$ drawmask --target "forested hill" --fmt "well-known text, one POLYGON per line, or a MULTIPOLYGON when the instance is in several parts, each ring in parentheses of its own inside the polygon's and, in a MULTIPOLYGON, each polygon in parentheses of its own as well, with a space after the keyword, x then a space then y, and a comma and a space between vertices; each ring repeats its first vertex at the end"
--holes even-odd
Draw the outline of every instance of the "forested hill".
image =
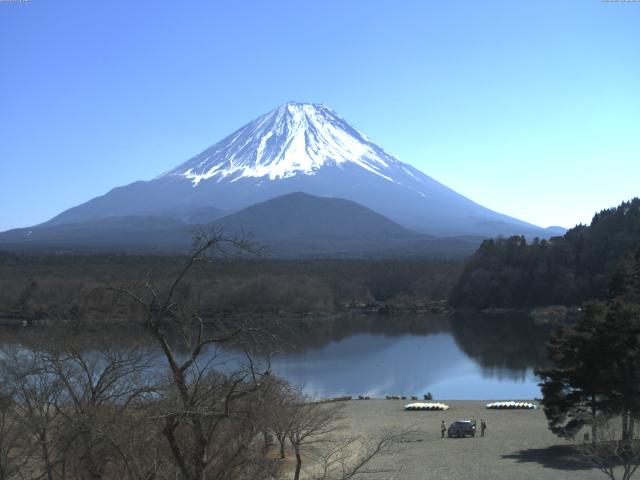
POLYGON ((559 304, 577 305, 587 300, 607 298, 611 271, 625 254, 640 255, 640 198, 635 198, 616 207, 597 213, 589 226, 580 225, 570 230, 563 237, 554 237, 548 241, 535 239, 531 244, 522 237, 499 238, 484 241, 467 263, 457 284, 453 289, 450 301, 453 306, 478 308, 503 307, 527 307, 559 304))

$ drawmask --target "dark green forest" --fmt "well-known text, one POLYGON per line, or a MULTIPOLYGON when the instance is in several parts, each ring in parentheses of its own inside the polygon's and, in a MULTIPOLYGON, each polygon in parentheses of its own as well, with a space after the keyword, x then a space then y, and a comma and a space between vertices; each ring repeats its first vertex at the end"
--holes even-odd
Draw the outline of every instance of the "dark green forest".
MULTIPOLYGON (((311 312, 335 312, 346 309, 387 306, 396 307, 423 305, 435 302, 445 302, 462 268, 462 261, 412 260, 324 260, 217 259, 196 265, 182 288, 181 296, 206 316, 230 313, 300 314, 311 312)), ((149 280, 161 286, 171 280, 184 263, 184 257, 119 255, 26 255, 0 252, 0 318, 63 321, 82 319, 96 320, 127 317, 130 304, 118 302, 105 287, 138 286, 149 280)))
POLYGON ((626 464, 634 457, 638 459, 637 422, 640 417, 640 250, 634 254, 627 252, 618 262, 610 278, 608 299, 588 302, 583 305, 583 314, 574 322, 557 325, 547 343, 547 353, 551 367, 538 370, 545 414, 552 432, 562 437, 574 438, 582 427, 589 425, 593 442, 601 442, 600 446, 608 447, 612 445, 621 452, 607 458, 607 465, 626 464), (622 423, 619 437, 610 437, 607 422, 622 423))
POLYGON ((613 270, 626 255, 635 254, 640 248, 640 198, 635 198, 617 207, 597 212, 589 226, 579 225, 567 232, 564 236, 552 238, 548 241, 536 239, 530 243, 518 236, 486 240, 468 261, 450 297, 450 303, 454 306, 480 309, 492 307, 509 308, 555 305, 578 305, 589 300, 607 298, 613 270))

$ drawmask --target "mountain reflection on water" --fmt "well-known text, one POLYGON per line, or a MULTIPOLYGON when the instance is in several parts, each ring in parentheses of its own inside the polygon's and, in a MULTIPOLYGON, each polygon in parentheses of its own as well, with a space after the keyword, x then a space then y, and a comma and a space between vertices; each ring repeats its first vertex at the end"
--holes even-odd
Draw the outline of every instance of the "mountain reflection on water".
MULTIPOLYGON (((545 341, 550 328, 535 325, 529 318, 512 316, 489 317, 476 315, 448 317, 409 315, 394 316, 374 315, 342 315, 337 317, 289 321, 266 317, 262 319, 264 327, 268 326, 279 340, 275 344, 263 346, 262 350, 273 352, 270 362, 273 372, 300 386, 313 396, 362 395, 381 397, 388 395, 422 395, 431 391, 436 399, 530 399, 540 395, 533 369, 545 364, 545 341)), ((140 326, 125 330, 109 329, 81 330, 73 334, 45 329, 13 329, 0 331, 0 343, 4 345, 19 345, 32 350, 53 348, 72 337, 77 348, 93 350, 115 345, 143 344, 156 358, 160 369, 164 362, 151 337, 140 326)), ((212 349, 205 354, 210 357, 216 356, 216 363, 223 368, 242 362, 246 357, 233 348, 212 349)), ((174 347, 180 352, 180 343, 176 335, 174 347)))
POLYGON ((450 319, 439 317, 394 317, 376 316, 365 318, 338 319, 314 332, 312 328, 300 341, 300 351, 287 352, 274 356, 271 363, 274 372, 303 387, 310 394, 321 396, 334 395, 366 395, 379 398, 389 394, 421 396, 430 391, 439 399, 497 399, 530 398, 540 395, 533 369, 545 363, 545 341, 550 328, 537 326, 529 319, 511 316, 485 317, 477 316, 458 316, 450 319))

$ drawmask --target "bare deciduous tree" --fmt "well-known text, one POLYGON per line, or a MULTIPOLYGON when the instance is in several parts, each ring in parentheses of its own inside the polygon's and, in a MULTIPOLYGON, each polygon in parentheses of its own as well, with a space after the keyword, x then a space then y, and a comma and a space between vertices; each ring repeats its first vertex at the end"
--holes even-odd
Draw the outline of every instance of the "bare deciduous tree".
POLYGON ((598 421, 598 437, 577 446, 580 455, 590 461, 606 476, 612 480, 630 480, 640 467, 640 430, 631 422, 632 430, 629 430, 629 421, 623 416, 620 424, 620 417, 611 417, 603 418, 598 421))
POLYGON ((146 374, 149 368, 148 353, 145 349, 123 347, 98 350, 81 351, 70 346, 59 345, 54 349, 4 351, 1 363, 2 376, 10 383, 12 389, 13 425, 21 430, 22 440, 14 443, 14 457, 24 459, 21 475, 26 478, 50 480, 72 478, 111 478, 119 468, 123 473, 117 478, 150 480, 156 477, 147 474, 154 469, 147 467, 145 474, 139 474, 141 465, 148 456, 145 451, 137 450, 131 438, 139 438, 147 449, 152 449, 157 433, 143 428, 136 428, 134 435, 129 429, 147 417, 140 412, 152 408, 155 402, 151 395, 157 391, 152 378, 146 374), (128 468, 135 464, 139 469, 128 468))
POLYGON ((129 407, 142 402, 157 390, 146 374, 153 367, 147 349, 137 348, 111 348, 100 351, 83 352, 70 346, 60 352, 39 353, 43 358, 47 374, 57 379, 61 387, 58 412, 62 417, 63 427, 58 430, 59 451, 63 457, 64 469, 73 471, 83 478, 101 479, 108 473, 109 469, 122 455, 116 432, 123 419, 130 413, 129 407))
POLYGON ((360 475, 368 475, 386 473, 394 470, 383 467, 371 468, 372 461, 390 452, 394 443, 408 432, 389 432, 382 433, 371 439, 366 440, 359 436, 344 438, 331 442, 331 447, 323 453, 320 459, 318 471, 314 471, 311 476, 315 480, 348 480, 360 475))
POLYGON ((288 428, 288 436, 296 456, 296 466, 293 480, 299 480, 302 464, 302 451, 305 447, 309 449, 330 441, 330 434, 334 433, 339 427, 338 423, 344 405, 340 403, 322 403, 310 401, 300 396, 299 402, 288 407, 290 422, 288 428))
POLYGON ((2 375, 12 384, 15 409, 14 420, 26 437, 24 441, 21 456, 28 459, 30 466, 39 465, 43 472, 43 477, 49 480, 53 480, 53 474, 57 459, 54 450, 55 435, 59 425, 58 420, 59 413, 58 402, 60 395, 61 385, 56 377, 47 374, 42 355, 13 350, 5 350, 2 365, 2 375))
POLYGON ((207 258, 210 253, 229 254, 229 249, 237 251, 253 251, 252 245, 244 238, 237 239, 225 237, 220 230, 210 233, 198 232, 195 249, 163 293, 148 280, 141 293, 128 288, 113 288, 135 302, 145 312, 145 324, 158 343, 170 372, 171 386, 169 409, 162 417, 164 421, 163 433, 183 479, 202 480, 209 478, 221 478, 247 464, 245 453, 249 450, 254 426, 243 421, 247 416, 246 402, 261 386, 261 378, 250 361, 247 368, 224 374, 205 353, 207 349, 238 338, 243 329, 238 327, 230 331, 224 325, 218 325, 218 334, 206 335, 204 319, 192 309, 180 294, 188 274, 197 263, 207 258), (184 352, 180 353, 173 348, 170 339, 177 333, 181 335, 184 352), (237 431, 239 425, 249 426, 248 430, 237 431), (232 432, 237 433, 233 439, 227 437, 232 432))
POLYGON ((278 443, 279 453, 279 457, 283 460, 286 456, 286 443, 289 437, 293 419, 291 415, 291 411, 297 403, 303 401, 300 396, 300 392, 294 388, 285 380, 276 377, 272 377, 265 383, 266 389, 262 400, 267 404, 265 410, 265 428, 274 435, 278 443))
POLYGON ((15 402, 11 395, 6 392, 0 392, 0 480, 8 480, 14 478, 20 474, 28 463, 28 455, 24 456, 22 454, 27 452, 25 445, 28 440, 16 419, 15 408, 15 402))
POLYGON ((392 435, 368 443, 359 438, 340 439, 336 446, 342 408, 341 404, 312 402, 284 380, 271 375, 269 362, 259 368, 254 361, 257 345, 268 350, 274 338, 255 328, 221 322, 206 325, 186 280, 191 270, 212 251, 227 254, 227 248, 250 250, 251 246, 243 239, 228 239, 219 232, 200 236, 196 248, 179 271, 165 284, 147 279, 142 285, 105 288, 119 300, 126 299, 138 306, 130 311, 140 315, 154 346, 104 345, 96 338, 89 349, 70 338, 56 339, 40 349, 19 348, 0 356, 0 376, 7 385, 0 385, 0 480, 24 478, 48 480, 102 479, 145 480, 259 480, 274 479, 284 466, 266 454, 271 432, 277 437, 282 458, 288 441, 296 453, 295 479, 299 480, 303 456, 320 458, 318 479, 347 479, 367 471, 365 465, 389 448, 392 435), (228 354, 220 345, 234 344, 233 363, 229 362, 228 354))

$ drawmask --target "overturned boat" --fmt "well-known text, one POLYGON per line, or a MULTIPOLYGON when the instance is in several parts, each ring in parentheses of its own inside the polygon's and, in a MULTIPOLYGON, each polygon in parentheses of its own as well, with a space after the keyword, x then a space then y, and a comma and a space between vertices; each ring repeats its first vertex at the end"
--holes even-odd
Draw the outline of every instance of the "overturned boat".
POLYGON ((536 409, 537 405, 527 402, 503 401, 499 402, 495 402, 486 404, 486 409, 536 409))
POLYGON ((447 410, 451 407, 443 403, 435 402, 415 402, 417 403, 412 403, 405 405, 404 409, 410 411, 418 410, 421 411, 440 411, 447 410))

